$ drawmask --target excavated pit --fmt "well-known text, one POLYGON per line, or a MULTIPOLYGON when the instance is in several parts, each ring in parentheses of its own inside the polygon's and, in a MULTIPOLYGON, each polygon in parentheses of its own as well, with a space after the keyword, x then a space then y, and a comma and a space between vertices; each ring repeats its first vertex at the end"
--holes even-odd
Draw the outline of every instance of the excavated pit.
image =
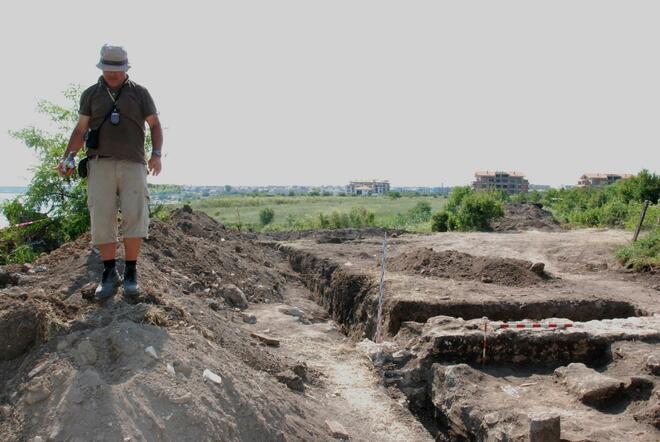
MULTIPOLYGON (((510 300, 474 302, 458 300, 410 299, 399 296, 385 301, 384 319, 388 333, 393 336, 397 334, 403 322, 411 321, 422 323, 435 316, 449 316, 466 319, 478 319, 486 317, 495 321, 539 320, 554 317, 583 322, 587 321, 640 316, 647 316, 647 312, 630 302, 612 299, 587 299, 576 297, 568 298, 521 301, 510 300)), ((289 246, 280 244, 277 248, 287 256, 291 266, 299 275, 304 284, 316 295, 319 302, 328 309, 329 314, 351 334, 363 334, 369 338, 373 338, 377 311, 378 281, 369 275, 355 272, 342 266, 331 259, 320 257, 312 253, 289 246)))
MULTIPOLYGON (((660 342, 660 319, 629 301, 589 295, 548 295, 546 299, 459 300, 445 295, 431 296, 394 296, 386 290, 389 295, 384 307, 385 328, 390 336, 388 344, 366 344, 365 351, 381 375, 386 386, 395 387, 407 400, 410 408, 439 440, 527 440, 532 411, 550 411, 561 413, 568 409, 576 416, 567 418, 562 428, 562 437, 567 433, 569 440, 594 437, 598 440, 620 440, 639 430, 636 425, 648 425, 649 436, 638 440, 654 440, 654 429, 660 429, 660 396, 653 381, 646 377, 651 369, 644 368, 638 357, 617 377, 622 380, 615 396, 597 404, 576 404, 571 392, 553 374, 556 369, 578 363, 597 375, 621 364, 618 342, 630 342, 632 346, 649 345, 653 348, 660 342), (495 330, 492 325, 496 321, 576 322, 575 327, 564 330, 495 330), (623 404, 614 416, 601 412, 603 405, 612 402, 623 404), (580 427, 583 420, 597 421, 600 428, 587 431, 580 427), (544 398, 535 402, 529 386, 544 398), (485 402, 471 399, 482 395, 488 398, 485 402), (552 401, 565 402, 564 406, 554 406, 552 401), (492 326, 484 333, 485 321, 492 326)), ((347 333, 356 338, 374 339, 379 282, 372 272, 340 263, 336 258, 280 243, 277 248, 285 254, 302 281, 347 333)))

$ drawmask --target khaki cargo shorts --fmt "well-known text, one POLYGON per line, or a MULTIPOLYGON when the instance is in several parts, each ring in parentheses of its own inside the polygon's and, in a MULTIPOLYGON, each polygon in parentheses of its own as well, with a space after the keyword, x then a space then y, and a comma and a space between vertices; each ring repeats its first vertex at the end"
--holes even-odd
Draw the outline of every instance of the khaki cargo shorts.
POLYGON ((145 165, 140 163, 110 158, 93 158, 88 161, 88 176, 87 180, 88 204, 91 220, 91 233, 93 245, 112 243, 117 242, 118 232, 117 219, 118 209, 121 209, 121 233, 123 238, 148 238, 149 214, 148 206, 149 196, 147 185, 147 177, 148 171, 145 165))

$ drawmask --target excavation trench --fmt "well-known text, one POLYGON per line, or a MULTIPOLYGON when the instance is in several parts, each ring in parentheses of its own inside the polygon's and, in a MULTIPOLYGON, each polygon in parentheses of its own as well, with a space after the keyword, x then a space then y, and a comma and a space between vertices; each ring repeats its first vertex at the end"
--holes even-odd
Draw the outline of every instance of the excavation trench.
MULTIPOLYGON (((486 318, 493 321, 541 320, 547 318, 563 318, 573 321, 583 322, 597 320, 646 316, 646 312, 630 302, 611 299, 554 299, 525 301, 505 300, 477 302, 445 300, 434 302, 430 296, 428 300, 386 299, 384 316, 385 328, 391 336, 396 335, 405 321, 424 323, 434 316, 449 316, 466 320, 486 318)), ((374 334, 378 292, 378 281, 368 275, 353 272, 329 259, 290 246, 280 245, 279 249, 286 255, 292 268, 298 273, 302 281, 315 295, 319 303, 328 309, 329 314, 344 327, 347 333, 356 335, 363 334, 372 340, 374 334)))
MULTIPOLYGON (((479 434, 466 430, 466 425, 446 416, 437 401, 445 394, 439 389, 436 374, 441 368, 467 364, 479 372, 479 368, 521 370, 530 374, 550 375, 555 368, 577 362, 596 368, 603 368, 612 361, 611 343, 616 338, 580 328, 565 331, 519 330, 483 330, 484 317, 491 321, 543 320, 547 318, 561 318, 582 323, 588 321, 646 316, 646 312, 629 302, 609 299, 553 299, 522 302, 514 300, 477 302, 447 300, 432 302, 394 298, 385 303, 385 328, 395 341, 415 342, 413 353, 404 348, 406 354, 397 356, 381 351, 376 358, 372 358, 386 385, 396 386, 407 397, 411 409, 433 433, 461 434, 466 438, 480 438, 479 434), (486 359, 484 359, 484 346, 487 340, 486 359)), ((318 303, 325 307, 334 320, 344 327, 344 332, 358 339, 374 337, 378 292, 378 283, 373 276, 363 274, 310 252, 285 245, 278 245, 307 288, 314 294, 318 303)), ((616 336, 620 340, 641 340, 649 342, 660 342, 660 332, 646 336, 616 336)))

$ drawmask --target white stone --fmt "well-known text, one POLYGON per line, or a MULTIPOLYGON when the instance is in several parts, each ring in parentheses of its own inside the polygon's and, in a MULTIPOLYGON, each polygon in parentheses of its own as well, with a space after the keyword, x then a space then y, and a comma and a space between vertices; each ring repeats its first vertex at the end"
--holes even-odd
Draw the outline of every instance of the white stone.
POLYGON ((155 359, 158 359, 158 355, 157 355, 156 351, 153 346, 147 346, 149 347, 145 348, 145 352, 155 359))
POLYGON ((221 377, 210 370, 209 369, 205 369, 203 373, 203 379, 205 380, 209 380, 217 384, 221 384, 223 382, 222 381, 221 377))

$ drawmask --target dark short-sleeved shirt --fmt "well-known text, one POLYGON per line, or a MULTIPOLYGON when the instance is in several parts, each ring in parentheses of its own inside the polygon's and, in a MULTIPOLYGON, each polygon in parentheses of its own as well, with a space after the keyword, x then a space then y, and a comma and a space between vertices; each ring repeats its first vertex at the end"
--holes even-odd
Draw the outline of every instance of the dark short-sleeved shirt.
MULTIPOLYGON (((109 118, 102 124, 99 134, 99 148, 89 149, 88 154, 110 156, 117 159, 145 163, 145 119, 149 116, 157 113, 156 107, 152 98, 147 89, 131 80, 127 79, 116 103, 120 117, 119 125, 113 125, 109 118)), ((84 91, 81 96, 79 113, 86 116, 90 116, 90 128, 96 129, 113 107, 113 100, 110 94, 116 97, 119 88, 111 89, 101 76, 98 82, 84 91)))

